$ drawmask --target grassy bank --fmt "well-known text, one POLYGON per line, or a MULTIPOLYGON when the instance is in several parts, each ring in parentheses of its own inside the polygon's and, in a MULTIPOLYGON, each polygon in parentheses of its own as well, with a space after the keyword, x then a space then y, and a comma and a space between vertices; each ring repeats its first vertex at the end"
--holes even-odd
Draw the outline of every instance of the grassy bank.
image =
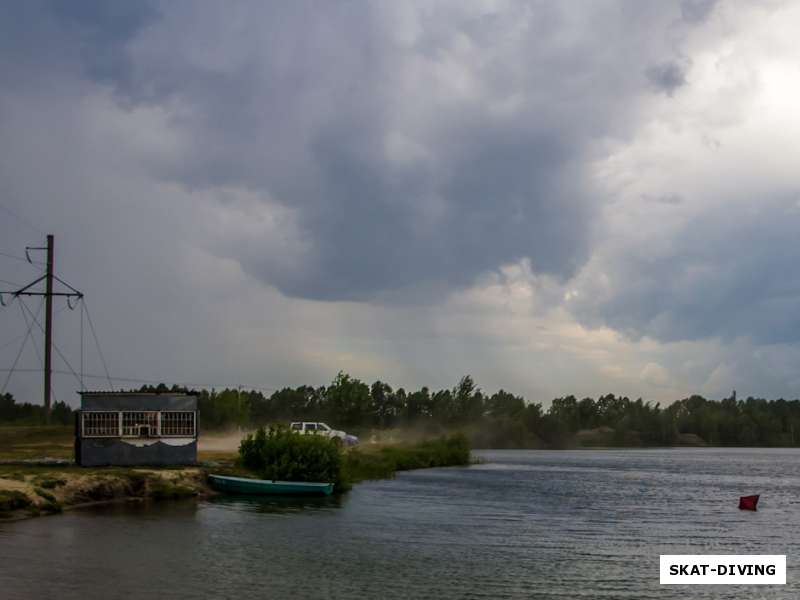
POLYGON ((468 439, 462 435, 456 434, 449 436, 410 444, 357 448, 352 449, 345 454, 344 468, 346 481, 350 484, 369 479, 391 478, 398 471, 447 466, 462 466, 470 463, 470 451, 468 439))
MULTIPOLYGON (((0 426, 0 464, 0 488, 0 519, 14 519, 55 513, 92 503, 128 500, 154 500, 214 494, 207 485, 207 474, 211 472, 263 477, 258 469, 248 468, 240 462, 230 435, 223 437, 208 436, 207 450, 203 450, 203 439, 199 456, 202 466, 178 468, 143 468, 121 467, 85 468, 68 463, 72 458, 72 429, 68 427, 0 426), (53 459, 64 462, 47 463, 53 459)), ((345 491, 360 480, 392 478, 397 471, 432 467, 465 465, 470 463, 469 441, 464 435, 453 435, 437 439, 399 444, 366 444, 360 447, 342 451, 332 447, 338 461, 337 491, 345 491)), ((316 442, 329 443, 325 439, 317 438, 316 442)))
POLYGON ((21 518, 61 512, 66 509, 93 503, 135 499, 160 499, 190 497, 208 493, 205 474, 201 468, 158 469, 113 467, 101 468, 85 468, 73 466, 47 466, 16 464, 0 465, 0 519, 21 518))

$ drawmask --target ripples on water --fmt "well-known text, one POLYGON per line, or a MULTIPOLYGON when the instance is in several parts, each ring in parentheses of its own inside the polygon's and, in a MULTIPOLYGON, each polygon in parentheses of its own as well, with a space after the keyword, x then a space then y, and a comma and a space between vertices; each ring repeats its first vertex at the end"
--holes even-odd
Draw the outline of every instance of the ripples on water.
POLYGON ((0 598, 106 599, 111 598, 408 598, 800 598, 794 559, 800 537, 800 452, 793 450, 758 450, 670 449, 602 451, 489 451, 477 453, 483 462, 468 468, 438 469, 402 473, 394 480, 363 483, 343 497, 296 499, 223 497, 211 502, 182 502, 145 505, 119 505, 0 525, 0 598), (658 586, 658 556, 662 554, 787 554, 787 586, 658 586), (739 495, 761 493, 758 513, 736 510, 739 495))

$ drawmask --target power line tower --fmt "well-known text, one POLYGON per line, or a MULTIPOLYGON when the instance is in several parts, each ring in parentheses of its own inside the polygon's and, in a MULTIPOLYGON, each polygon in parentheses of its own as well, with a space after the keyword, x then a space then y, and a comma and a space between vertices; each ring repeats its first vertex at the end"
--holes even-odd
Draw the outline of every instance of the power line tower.
MULTIPOLYGON (((40 247, 25 247, 26 260, 33 263, 30 257, 30 251, 46 251, 46 269, 43 275, 29 284, 15 291, 7 292, 14 299, 23 296, 37 296, 44 297, 45 303, 45 325, 44 364, 43 369, 44 373, 44 403, 47 420, 49 423, 51 411, 52 348, 53 344, 53 298, 58 296, 65 297, 69 304, 70 298, 83 299, 83 294, 57 276, 54 271, 54 236, 50 234, 46 236, 47 245, 40 247), (70 290, 65 292, 53 292, 54 279, 70 290), (44 292, 34 290, 33 287, 42 282, 46 282, 44 292)), ((0 303, 5 306, 5 302, 0 294, 0 303)))

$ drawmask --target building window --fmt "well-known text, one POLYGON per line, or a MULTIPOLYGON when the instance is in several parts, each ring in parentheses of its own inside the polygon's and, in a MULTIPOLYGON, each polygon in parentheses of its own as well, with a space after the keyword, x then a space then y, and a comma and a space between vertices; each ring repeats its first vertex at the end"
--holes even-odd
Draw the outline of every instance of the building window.
POLYGON ((119 412, 82 412, 82 431, 84 437, 117 437, 120 435, 119 424, 119 412))
POLYGON ((123 437, 154 437, 158 436, 158 413, 154 411, 150 412, 129 412, 127 411, 122 413, 122 433, 123 437))
POLYGON ((195 433, 195 423, 194 412, 188 411, 183 412, 161 412, 161 436, 171 436, 194 437, 195 433))

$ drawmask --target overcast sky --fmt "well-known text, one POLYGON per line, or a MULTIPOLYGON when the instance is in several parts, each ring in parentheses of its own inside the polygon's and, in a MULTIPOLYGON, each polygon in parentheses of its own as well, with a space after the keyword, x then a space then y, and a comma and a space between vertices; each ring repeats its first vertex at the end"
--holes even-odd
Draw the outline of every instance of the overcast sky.
MULTIPOLYGON (((263 388, 329 383, 339 369, 370 382, 379 378, 397 387, 450 387, 467 372, 487 391, 503 388, 546 403, 555 396, 617 393, 666 403, 694 393, 798 397, 800 377, 800 3, 788 1, 517 2, 504 0, 436 2, 128 2, 4 2, 0 35, 0 252, 20 257, 46 233, 56 234, 57 273, 84 293, 112 377, 263 388)), ((11 367, 26 329, 20 306, 0 309, 0 367, 11 367)), ((80 314, 56 301, 56 343, 75 369, 79 369, 80 314)), ((0 289, 35 279, 39 267, 0 255, 0 289)), ((40 402, 40 375, 25 372, 13 375, 7 389, 21 399, 40 402)), ((76 402, 74 377, 56 375, 56 398, 76 402)), ((21 356, 18 368, 38 369, 41 333, 21 356)), ((91 375, 104 372, 87 332, 84 367, 91 375)), ((107 382, 92 378, 87 387, 107 388, 107 382)), ((56 355, 55 369, 68 370, 56 355)))

